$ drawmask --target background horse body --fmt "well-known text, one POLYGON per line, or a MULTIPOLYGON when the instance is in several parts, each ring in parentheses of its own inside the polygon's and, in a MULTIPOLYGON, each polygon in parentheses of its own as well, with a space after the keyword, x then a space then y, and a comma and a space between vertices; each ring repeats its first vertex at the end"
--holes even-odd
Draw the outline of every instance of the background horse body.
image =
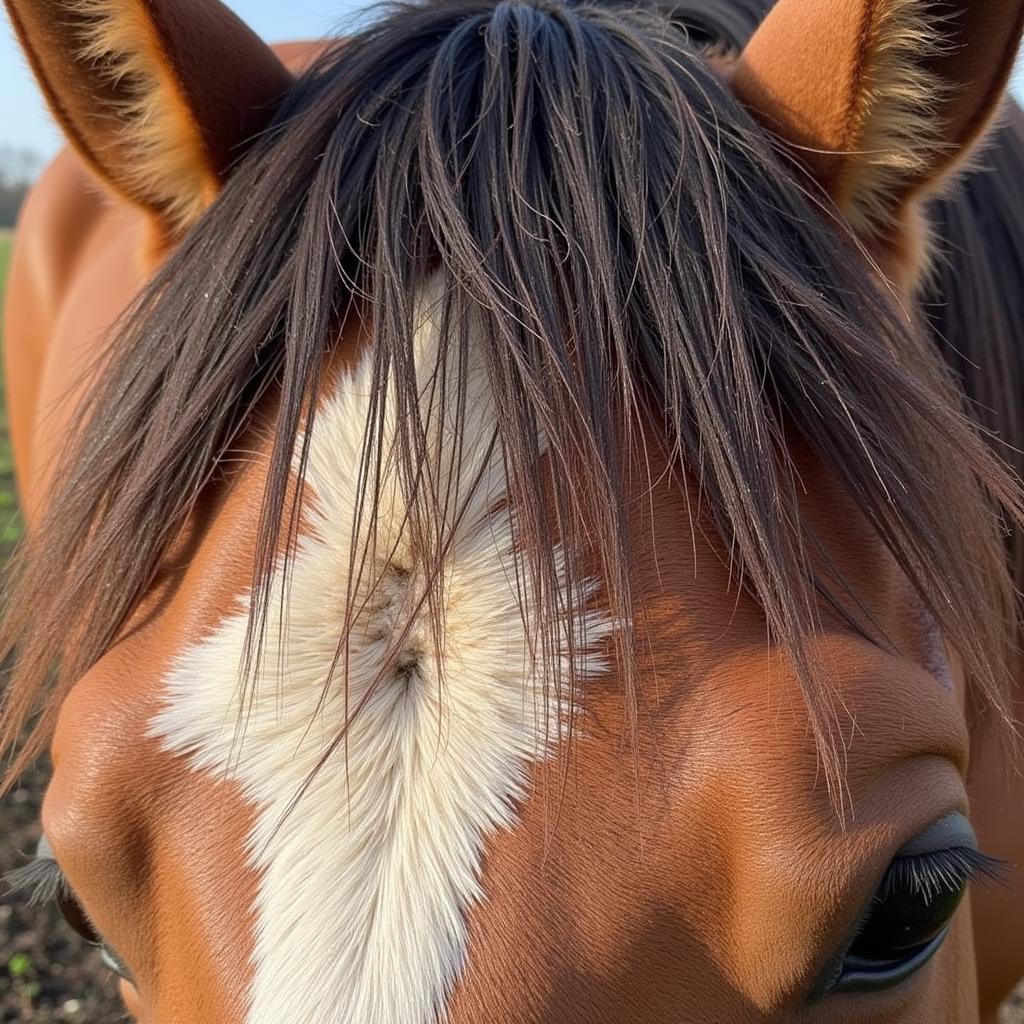
MULTIPOLYGON (((781 4, 748 47, 762 4, 683 4, 666 15, 587 6, 438 4, 402 11, 294 84, 281 63, 215 2, 7 1, 53 107, 75 146, 49 168, 25 208, 9 284, 7 376, 19 482, 32 541, 9 644, 65 618, 63 689, 44 823, 50 849, 117 969, 129 1009, 143 1021, 455 1021, 967 1021, 987 1019, 1024 968, 1024 884, 976 893, 953 915, 971 870, 983 870, 964 813, 992 855, 1024 862, 1024 833, 997 736, 981 736, 985 636, 961 620, 968 596, 995 619, 1007 609, 966 570, 931 564, 958 539, 980 577, 1000 575, 979 480, 1015 519, 1016 491, 961 422, 943 376, 891 302, 866 253, 909 295, 929 254, 919 205, 988 122, 1020 36, 1021 4, 978 4, 934 25, 924 3, 781 4), (697 283, 672 312, 683 350, 714 334, 690 381, 659 347, 645 376, 630 368, 649 341, 644 295, 685 276, 697 283), (60 551, 77 605, 40 611, 58 566, 41 554, 77 496, 92 509, 60 551), (600 82, 621 147, 586 127, 585 76, 600 82), (908 119, 923 68, 945 136, 908 119), (431 239, 407 277, 380 269, 426 224, 431 239), (316 198, 333 179, 360 183, 355 214, 316 198), (820 605, 809 617, 772 588, 799 578, 820 605), (607 208, 621 236, 574 255, 607 208), (730 339, 755 328, 770 338, 746 365, 730 339), (534 455, 559 467, 533 491, 518 473, 534 455), (618 309, 581 300, 624 272, 618 309), (619 520, 597 511, 600 448, 619 520), (413 189, 422 202, 405 221, 380 211, 413 189), (718 388, 748 419, 712 408, 687 415, 718 388), (569 311, 564 320, 537 300, 542 277, 569 311), (188 366, 207 302, 216 329, 188 366), (644 260, 689 252, 663 279, 644 260), (816 185, 779 151, 785 142, 810 164, 816 185), (789 578, 761 551, 765 542, 798 568, 789 578), (96 471, 108 497, 73 475, 77 463, 96 471), (741 513, 763 496, 780 522, 741 513), (777 460, 774 492, 750 481, 777 460), (392 286, 407 316, 379 312, 392 286), (946 49, 921 51, 922 36, 942 32, 946 49), (622 425, 593 413, 621 400, 622 425), (539 335, 565 340, 563 350, 529 347, 539 335), (755 417, 763 393, 779 419, 755 417), (473 191, 477 160, 490 187, 473 191), (588 430, 564 428, 571 408, 588 430)), ((1017 362, 994 400, 969 326, 973 284, 1012 270, 1020 242, 969 253, 955 247, 1014 211, 1001 182, 1024 163, 1019 121, 1003 129, 995 166, 940 208, 952 245, 928 294, 950 350, 967 387, 1007 422, 1017 362)), ((53 651, 38 641, 5 709, 15 734, 53 651)), ((293 72, 312 62, 319 47, 298 43, 275 51, 293 72)), ((1007 295, 1003 335, 1019 314, 1007 295)))

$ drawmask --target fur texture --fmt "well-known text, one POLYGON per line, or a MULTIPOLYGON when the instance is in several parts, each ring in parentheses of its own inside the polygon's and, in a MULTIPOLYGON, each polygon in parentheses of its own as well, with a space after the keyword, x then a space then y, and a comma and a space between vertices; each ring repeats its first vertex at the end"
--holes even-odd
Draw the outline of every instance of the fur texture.
POLYGON ((206 158, 205 150, 180 84, 166 56, 166 50, 143 5, 116 0, 75 0, 74 10, 86 19, 87 29, 80 56, 109 78, 124 96, 120 129, 113 144, 133 158, 109 161, 118 168, 128 194, 161 211, 173 229, 184 230, 198 218, 217 192, 218 177, 206 158))
MULTIPOLYGON (((244 607, 183 656, 168 681, 167 705, 153 726, 171 749, 189 754, 196 769, 232 775, 262 810, 251 841, 252 864, 261 872, 255 976, 249 1024, 356 1022, 363 1024, 428 1024, 437 1018, 467 955, 465 912, 481 896, 479 877, 484 842, 491 831, 514 823, 514 802, 525 792, 530 761, 546 757, 569 720, 565 703, 531 660, 531 629, 517 599, 516 557, 501 454, 490 447, 495 415, 482 370, 472 370, 468 384, 462 479, 480 478, 445 565, 443 667, 437 663, 426 608, 416 608, 420 590, 415 556, 403 530, 404 498, 390 477, 385 484, 376 541, 378 585, 358 593, 347 688, 335 677, 318 711, 345 613, 356 476, 367 413, 371 360, 367 357, 321 409, 311 440, 307 485, 314 495, 308 513, 309 529, 290 568, 286 642, 280 647, 282 578, 276 577, 258 692, 246 709, 244 737, 236 743, 237 677, 248 613, 244 607), (350 722, 346 741, 318 773, 313 770, 345 720, 350 722), (312 781, 289 815, 290 806, 312 774, 312 781)), ((593 648, 609 629, 595 613, 583 626, 577 669, 589 676, 603 667, 593 648)), ((418 372, 437 366, 438 328, 428 318, 416 336, 418 372)), ((443 451, 457 440, 442 434, 443 451)), ((567 679, 566 664, 553 677, 567 679)))
POLYGON ((936 104, 943 94, 943 83, 926 69, 927 58, 938 53, 940 33, 935 22, 939 15, 921 0, 875 0, 865 5, 864 23, 847 119, 846 142, 840 149, 851 157, 844 161, 838 196, 855 231, 864 239, 886 239, 899 235, 894 219, 904 207, 908 183, 926 181, 933 167, 944 162, 946 143, 936 104))

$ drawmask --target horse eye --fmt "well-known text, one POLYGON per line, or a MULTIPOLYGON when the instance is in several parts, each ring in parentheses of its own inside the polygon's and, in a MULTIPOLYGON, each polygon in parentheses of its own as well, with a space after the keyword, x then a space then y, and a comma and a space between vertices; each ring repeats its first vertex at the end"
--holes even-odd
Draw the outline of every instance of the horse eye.
POLYGON ((102 945, 102 941, 77 899, 66 887, 62 887, 58 892, 55 898, 57 906, 65 920, 74 932, 91 944, 96 945, 102 945))
POLYGON ((970 880, 978 875, 997 876, 1000 864, 978 851, 973 831, 964 816, 957 813, 941 819, 897 853, 876 889, 855 936, 843 956, 830 992, 876 991, 896 985, 918 971, 940 947, 970 880))
POLYGON ((67 923, 76 934, 98 949, 104 965, 120 977, 134 984, 134 978, 126 964, 100 935, 71 889, 55 858, 53 850, 44 834, 39 841, 35 856, 27 865, 9 873, 5 877, 9 887, 8 893, 25 892, 29 905, 54 902, 67 923))
POLYGON ((103 939, 98 933, 75 896, 64 886, 57 893, 55 901, 64 919, 73 930, 86 941, 97 948, 104 966, 120 977, 134 984, 134 978, 129 968, 113 949, 103 939))
MULTIPOLYGON (((840 976, 836 984, 836 991, 863 991, 887 987, 904 979, 921 967, 940 947, 954 913, 966 889, 967 879, 951 873, 936 892, 929 895, 916 884, 914 877, 919 865, 909 858, 896 858, 890 866, 889 872, 879 889, 858 934, 845 955, 840 976)), ((933 855, 937 863, 951 857, 961 857, 963 850, 948 850, 933 855)))
POLYGON ((116 975, 135 986, 135 979, 131 971, 117 953, 109 946, 105 943, 100 942, 99 947, 100 958, 103 964, 116 975))

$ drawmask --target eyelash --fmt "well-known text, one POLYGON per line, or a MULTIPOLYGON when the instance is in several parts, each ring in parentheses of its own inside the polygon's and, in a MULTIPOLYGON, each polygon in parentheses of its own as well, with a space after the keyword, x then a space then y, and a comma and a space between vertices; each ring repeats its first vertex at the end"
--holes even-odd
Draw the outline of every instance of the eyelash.
POLYGON ((30 907, 54 901, 60 895, 70 896, 70 888, 64 875, 56 860, 51 857, 41 857, 37 856, 21 867, 4 874, 3 879, 7 886, 7 895, 22 895, 30 907))
MULTIPOLYGON (((879 888, 879 895, 884 898, 898 886, 923 893, 927 902, 942 890, 953 891, 975 880, 983 879, 999 883, 1003 882, 1009 866, 1006 862, 989 856, 970 847, 960 846, 925 854, 909 855, 894 858, 879 888)), ((36 857, 20 868, 8 872, 3 878, 8 887, 8 894, 27 894, 26 901, 30 907, 53 901, 59 893, 70 894, 68 883, 55 859, 48 857, 36 857)))
MULTIPOLYGON (((984 880, 1003 883, 1009 866, 1006 862, 989 856, 971 847, 959 846, 924 854, 906 855, 894 858, 878 888, 877 899, 883 899, 900 887, 924 894, 926 903, 944 890, 951 892, 961 889, 971 881, 984 880)), ((4 875, 9 895, 24 895, 30 907, 54 901, 59 895, 71 896, 70 886, 56 860, 51 857, 35 857, 25 865, 4 875)), ((121 974, 129 976, 126 969, 121 974)))
POLYGON ((1000 883, 1004 881, 1009 865, 968 846, 958 846, 929 853, 899 856, 892 861, 878 889, 878 897, 883 899, 899 888, 921 894, 927 904, 940 893, 958 891, 971 881, 984 880, 1000 883))

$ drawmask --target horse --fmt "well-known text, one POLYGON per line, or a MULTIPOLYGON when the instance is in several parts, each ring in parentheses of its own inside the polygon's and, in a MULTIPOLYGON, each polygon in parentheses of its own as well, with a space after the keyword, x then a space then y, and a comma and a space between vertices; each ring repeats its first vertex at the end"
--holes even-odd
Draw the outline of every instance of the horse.
POLYGON ((1024 882, 996 861, 1024 858, 1020 779, 1011 775, 1020 618, 1013 574, 1024 502, 1011 463, 1020 417, 1021 120, 998 110, 1024 24, 1024 3, 999 0, 778 1, 444 0, 394 4, 342 42, 269 47, 216 0, 4 0, 17 34, 69 144, 29 196, 17 233, 6 316, 8 406, 27 535, 9 581, 0 646, 13 661, 0 723, 10 782, 47 741, 54 761, 37 853, 16 881, 57 900, 71 924, 102 949, 132 1016, 143 1022, 431 1024, 612 1022, 986 1022, 1024 966, 1024 882), (1004 872, 1003 887, 968 884, 1004 872))

